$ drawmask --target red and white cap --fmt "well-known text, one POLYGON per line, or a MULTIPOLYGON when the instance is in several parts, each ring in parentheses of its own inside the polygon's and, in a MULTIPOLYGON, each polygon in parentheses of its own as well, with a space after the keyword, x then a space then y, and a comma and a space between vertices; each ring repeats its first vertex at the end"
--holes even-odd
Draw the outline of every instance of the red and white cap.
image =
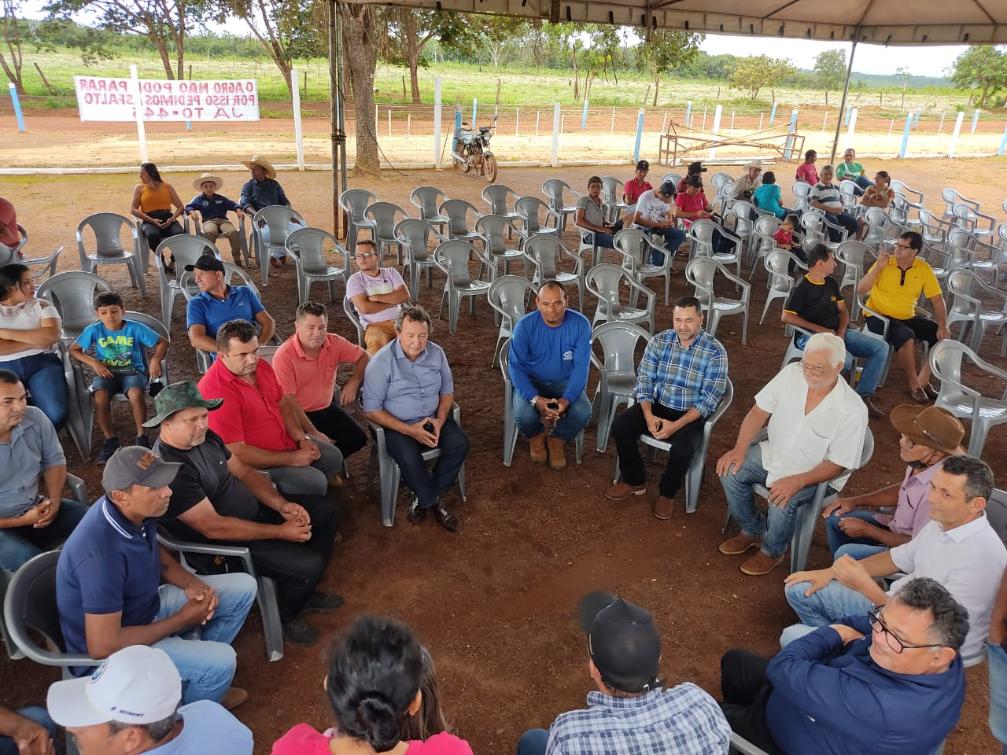
POLYGON ((47 707, 50 717, 62 727, 80 728, 113 721, 126 724, 144 725, 164 720, 175 712, 181 699, 182 689, 179 672, 170 658, 163 650, 143 645, 125 647, 112 654, 96 668, 90 677, 57 682, 50 686, 47 697, 47 707))

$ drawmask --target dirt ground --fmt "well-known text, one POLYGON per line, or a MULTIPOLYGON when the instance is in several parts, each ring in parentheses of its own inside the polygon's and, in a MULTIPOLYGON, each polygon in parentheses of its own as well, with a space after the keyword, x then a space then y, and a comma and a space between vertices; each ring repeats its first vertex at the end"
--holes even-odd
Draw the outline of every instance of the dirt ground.
MULTIPOLYGON (((558 473, 532 464, 521 442, 511 470, 501 465, 502 410, 500 374, 489 366, 496 331, 489 307, 480 302, 475 319, 463 312, 458 333, 448 334, 445 320, 436 320, 433 338, 445 348, 453 369, 464 426, 474 443, 467 464, 468 500, 457 506, 465 521, 465 532, 453 537, 430 523, 416 528, 406 521, 400 504, 395 528, 381 527, 376 496, 365 488, 365 453, 350 459, 351 480, 345 490, 346 525, 323 586, 346 596, 346 607, 334 615, 311 618, 329 635, 367 611, 393 615, 411 624, 437 660, 448 717, 478 753, 510 753, 524 728, 548 725, 558 713, 583 705, 589 683, 584 639, 574 621, 575 603, 588 591, 604 587, 651 609, 664 636, 664 676, 671 685, 688 679, 719 695, 719 657, 730 647, 746 647, 770 655, 776 650, 780 630, 795 619, 782 594, 783 568, 761 579, 739 574, 739 560, 717 553, 726 506, 711 463, 733 444, 739 423, 757 390, 777 372, 785 345, 777 301, 763 327, 757 324, 766 290, 761 277, 754 289, 748 347, 741 346, 739 317, 724 319, 718 336, 727 345, 736 399, 712 438, 698 512, 687 516, 680 507, 671 522, 653 520, 646 499, 615 503, 601 497, 613 474, 614 448, 598 455, 593 428, 587 432, 583 465, 558 473)), ((253 614, 236 643, 240 660, 236 683, 249 689, 252 697, 236 714, 255 731, 258 752, 268 752, 271 742, 298 721, 323 729, 330 724, 321 685, 325 670, 326 641, 311 648, 288 648, 283 661, 267 664, 257 614, 253 614)), ((73 233, 78 219, 97 210, 127 212, 132 176, 0 178, 0 194, 12 200, 31 235, 31 254, 66 245, 60 269, 79 269, 73 233)), ((940 212, 939 189, 951 184, 999 216, 1007 162, 962 160, 869 162, 868 169, 882 168, 926 192, 928 205, 940 212)), ((996 748, 987 726, 988 694, 985 665, 968 670, 967 703, 946 751, 978 755, 996 748)), ((411 210, 407 195, 416 185, 431 184, 480 206, 481 181, 449 172, 393 173, 361 185, 411 210)), ((26 661, 0 660, 0 702, 8 706, 40 701, 56 673, 26 661)), ((327 173, 282 173, 280 179, 295 205, 314 225, 331 227, 330 185, 327 173)), ((901 478, 896 435, 885 421, 871 421, 878 447, 869 468, 853 475, 847 491, 861 493, 901 478)), ((271 275, 262 294, 284 337, 290 334, 296 297, 293 272, 271 275)), ((130 289, 121 265, 100 269, 127 292, 128 307, 158 313, 156 275, 148 274, 146 301, 130 289)), ((498 180, 522 194, 536 194, 552 170, 502 168, 498 180)), ((170 361, 173 379, 194 376, 194 361, 176 313, 170 361)), ((994 428, 984 451, 1003 485, 1007 472, 1007 432, 994 428)), ((579 189, 594 172, 628 176, 631 168, 566 168, 559 175, 579 189)), ((71 470, 85 477, 95 495, 99 469, 77 456, 67 437, 71 470)), ((906 400, 900 375, 895 371, 879 397, 887 407, 906 400)), ((828 564, 828 552, 820 528, 809 559, 812 567, 828 564)), ((436 314, 441 280, 421 289, 420 301, 436 314)), ((352 338, 338 303, 330 307, 332 329, 352 338)), ((191 195, 191 173, 167 175, 183 196, 191 195)), ((223 192, 235 198, 244 174, 226 174, 223 192)), ((679 260, 672 284, 672 298, 687 292, 679 260)), ((997 340, 989 335, 983 353, 1002 367, 997 340)), ((658 306, 658 328, 670 327, 670 308, 658 306)), ((780 167, 780 181, 788 197, 791 168, 780 167)), ((129 426, 120 413, 118 427, 129 426)))

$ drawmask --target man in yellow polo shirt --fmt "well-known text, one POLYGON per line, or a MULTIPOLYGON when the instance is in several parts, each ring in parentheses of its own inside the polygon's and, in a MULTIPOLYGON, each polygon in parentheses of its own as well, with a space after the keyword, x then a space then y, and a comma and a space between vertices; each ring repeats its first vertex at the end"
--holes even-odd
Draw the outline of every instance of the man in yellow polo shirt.
MULTIPOLYGON (((937 397, 930 385, 931 372, 929 362, 925 362, 918 374, 916 366, 915 341, 924 341, 932 347, 938 340, 950 338, 947 322, 947 312, 941 289, 930 265, 917 256, 923 245, 921 234, 914 232, 905 232, 898 237, 893 255, 882 245, 877 261, 861 279, 858 286, 858 294, 870 294, 865 308, 890 319, 886 340, 896 349, 898 359, 908 379, 909 392, 913 399, 925 403, 937 397), (916 308, 921 294, 931 302, 936 321, 916 314, 916 308)), ((874 333, 883 334, 884 324, 880 318, 869 315, 866 320, 867 326, 874 333)))

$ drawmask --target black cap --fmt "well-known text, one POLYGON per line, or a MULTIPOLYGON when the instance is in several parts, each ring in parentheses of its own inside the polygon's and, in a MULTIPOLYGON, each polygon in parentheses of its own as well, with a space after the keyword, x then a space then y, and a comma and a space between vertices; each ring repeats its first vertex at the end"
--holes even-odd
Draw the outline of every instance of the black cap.
POLYGON ((636 166, 636 170, 644 170, 649 171, 649 162, 646 160, 640 160, 636 166))
POLYGON ((638 606, 606 592, 592 592, 581 600, 579 609, 581 626, 588 635, 591 659, 606 685, 613 689, 628 693, 647 692, 660 686, 658 678, 661 649, 660 637, 650 613, 638 606))
POLYGON ((697 161, 692 163, 688 167, 688 175, 697 174, 703 172, 707 172, 707 168, 703 167, 701 162, 697 161))
POLYGON ((659 193, 666 197, 674 197, 676 194, 675 182, 668 180, 661 184, 659 188, 659 193))
POLYGON ((210 254, 204 254, 198 258, 195 264, 185 265, 184 270, 189 271, 196 269, 206 271, 215 271, 223 273, 225 270, 222 261, 210 254))

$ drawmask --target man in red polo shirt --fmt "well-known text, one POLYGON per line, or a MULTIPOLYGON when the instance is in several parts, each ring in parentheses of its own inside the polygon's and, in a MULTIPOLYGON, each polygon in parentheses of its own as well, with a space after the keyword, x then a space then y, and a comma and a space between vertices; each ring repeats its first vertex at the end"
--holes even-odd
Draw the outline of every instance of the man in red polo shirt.
POLYGON ((623 200, 627 205, 632 206, 636 204, 640 196, 647 191, 653 191, 653 186, 645 180, 649 170, 649 162, 646 160, 640 160, 636 166, 634 177, 625 182, 623 200))
POLYGON ((320 434, 295 400, 283 392, 270 365, 258 358, 258 341, 254 326, 243 320, 232 320, 221 326, 216 335, 218 358, 197 385, 206 399, 225 399, 222 407, 209 415, 209 426, 223 441, 232 454, 246 465, 266 471, 283 495, 324 495, 329 486, 339 486, 344 457, 335 446, 321 439, 320 434))
POLYGON ((278 348, 272 361, 272 366, 285 396, 292 398, 298 403, 314 426, 320 430, 320 437, 335 444, 345 459, 367 445, 367 435, 357 422, 342 408, 352 403, 357 397, 369 356, 363 349, 339 335, 327 332, 327 313, 324 304, 312 301, 301 303, 295 312, 295 333, 278 348), (340 364, 354 364, 354 372, 341 389, 337 391, 336 377, 340 364))

